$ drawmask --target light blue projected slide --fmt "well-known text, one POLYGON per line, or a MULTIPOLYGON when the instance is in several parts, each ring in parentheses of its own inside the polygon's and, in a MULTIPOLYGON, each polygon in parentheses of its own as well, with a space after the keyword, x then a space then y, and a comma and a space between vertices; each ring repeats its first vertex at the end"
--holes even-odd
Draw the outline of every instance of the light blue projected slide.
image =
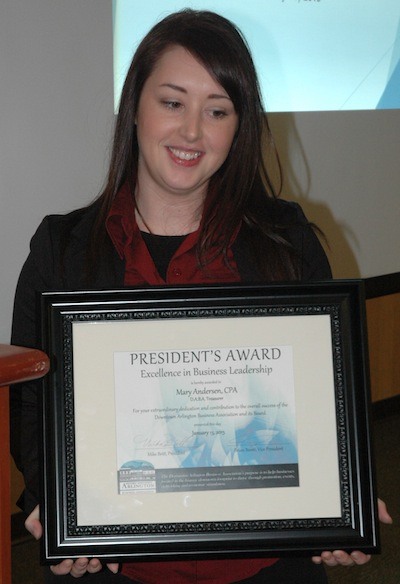
POLYGON ((123 82, 134 51, 142 38, 155 23, 169 13, 186 7, 211 10, 222 14, 238 25, 249 43, 259 75, 266 112, 389 109, 400 108, 400 0, 246 0, 154 0, 150 2, 135 0, 113 0, 114 41, 114 72, 115 106, 117 110, 123 82))

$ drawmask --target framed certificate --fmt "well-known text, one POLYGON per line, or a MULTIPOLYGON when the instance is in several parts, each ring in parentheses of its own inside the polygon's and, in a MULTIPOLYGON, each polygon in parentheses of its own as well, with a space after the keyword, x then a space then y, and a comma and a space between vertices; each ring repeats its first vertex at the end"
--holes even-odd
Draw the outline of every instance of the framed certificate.
POLYGON ((369 385, 363 287, 359 280, 298 284, 167 287, 96 292, 44 293, 41 298, 44 349, 51 358, 51 370, 43 385, 43 432, 42 561, 54 564, 65 558, 96 557, 112 561, 274 556, 298 553, 312 555, 331 549, 378 551, 376 500, 369 430, 369 385))

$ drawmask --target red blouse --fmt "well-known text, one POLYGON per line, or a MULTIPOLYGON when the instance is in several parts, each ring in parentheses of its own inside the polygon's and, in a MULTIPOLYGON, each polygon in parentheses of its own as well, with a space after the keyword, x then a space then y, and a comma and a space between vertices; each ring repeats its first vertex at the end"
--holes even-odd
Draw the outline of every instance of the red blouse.
POLYGON ((196 253, 196 246, 199 234, 198 230, 187 235, 173 256, 168 267, 166 281, 159 275, 136 222, 134 204, 129 188, 126 184, 118 194, 109 213, 106 223, 108 233, 120 257, 125 259, 125 286, 133 286, 147 284, 153 285, 166 284, 177 285, 181 284, 226 283, 241 281, 231 250, 228 254, 229 267, 221 255, 210 261, 203 270, 198 264, 196 253))

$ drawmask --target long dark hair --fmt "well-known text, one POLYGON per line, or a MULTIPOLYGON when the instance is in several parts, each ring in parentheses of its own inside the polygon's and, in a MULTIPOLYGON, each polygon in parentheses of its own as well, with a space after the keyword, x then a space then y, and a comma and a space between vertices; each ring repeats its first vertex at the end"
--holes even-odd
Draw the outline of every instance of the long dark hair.
POLYGON ((226 90, 234 105, 239 121, 239 125, 228 156, 221 168, 211 177, 205 203, 198 246, 199 263, 206 264, 206 259, 220 253, 225 255, 233 236, 243 221, 254 233, 263 234, 269 244, 271 260, 263 270, 270 279, 293 276, 293 262, 289 247, 279 234, 279 228, 274 217, 273 208, 280 186, 276 189, 263 161, 263 149, 273 146, 273 140, 263 108, 255 67, 245 39, 237 27, 227 19, 213 12, 185 9, 168 16, 154 26, 141 42, 132 60, 121 95, 107 183, 97 202, 99 209, 91 240, 93 256, 97 254, 107 240, 105 222, 114 199, 124 182, 130 184, 132 195, 135 191, 137 173, 138 151, 135 121, 142 89, 161 55, 172 45, 181 45, 200 61, 214 79, 226 90), (259 211, 260 201, 263 206, 267 200, 272 211, 268 220, 268 213, 261 219, 259 211))

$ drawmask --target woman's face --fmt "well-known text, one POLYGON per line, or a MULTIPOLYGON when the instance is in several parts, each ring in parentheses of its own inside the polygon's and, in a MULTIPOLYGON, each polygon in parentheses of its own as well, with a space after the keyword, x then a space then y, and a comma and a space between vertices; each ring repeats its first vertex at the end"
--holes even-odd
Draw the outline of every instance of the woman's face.
POLYGON ((200 197, 204 198, 210 178, 221 167, 228 155, 238 124, 238 117, 232 102, 225 90, 214 80, 203 66, 183 47, 174 45, 163 53, 145 84, 140 98, 136 122, 139 149, 138 170, 138 195, 145 198, 147 193, 154 193, 162 197, 200 197))

